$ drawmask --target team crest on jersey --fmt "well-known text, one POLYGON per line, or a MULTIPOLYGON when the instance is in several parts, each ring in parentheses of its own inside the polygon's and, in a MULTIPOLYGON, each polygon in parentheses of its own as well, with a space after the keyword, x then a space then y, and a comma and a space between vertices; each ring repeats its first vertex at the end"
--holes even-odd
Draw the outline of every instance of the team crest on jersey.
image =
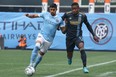
MULTIPOLYGON (((113 28, 112 24, 108 19, 104 18, 98 18, 100 19, 96 19, 92 24, 92 27, 94 31, 94 33, 95 33, 98 38, 99 36, 100 41, 98 42, 96 42, 92 39, 95 43, 101 45, 103 45, 109 42, 112 37, 113 32, 113 28)), ((92 38, 92 36, 90 37, 92 38)))

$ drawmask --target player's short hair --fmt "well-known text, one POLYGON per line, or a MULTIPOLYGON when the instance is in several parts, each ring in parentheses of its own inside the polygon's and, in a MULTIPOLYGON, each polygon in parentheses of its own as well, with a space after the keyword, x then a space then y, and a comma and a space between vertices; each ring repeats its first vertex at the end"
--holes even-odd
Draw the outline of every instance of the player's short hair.
POLYGON ((80 7, 78 6, 80 5, 76 2, 72 3, 71 7, 74 6, 80 7))
POLYGON ((56 8, 57 10, 57 5, 54 3, 52 3, 49 8, 56 8))

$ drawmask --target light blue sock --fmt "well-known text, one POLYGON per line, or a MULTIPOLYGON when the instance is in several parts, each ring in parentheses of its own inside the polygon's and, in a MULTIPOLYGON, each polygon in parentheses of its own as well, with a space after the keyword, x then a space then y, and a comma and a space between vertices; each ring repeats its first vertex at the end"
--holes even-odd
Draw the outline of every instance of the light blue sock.
POLYGON ((36 68, 39 63, 41 62, 42 58, 42 57, 39 53, 34 64, 34 68, 36 68))
POLYGON ((30 66, 33 66, 33 64, 38 54, 39 48, 36 46, 35 46, 32 52, 30 60, 30 66))

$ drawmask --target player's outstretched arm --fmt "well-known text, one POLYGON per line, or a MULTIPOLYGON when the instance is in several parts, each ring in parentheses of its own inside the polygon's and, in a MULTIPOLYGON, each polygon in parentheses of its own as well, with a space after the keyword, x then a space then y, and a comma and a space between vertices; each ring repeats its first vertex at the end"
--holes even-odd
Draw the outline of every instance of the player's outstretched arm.
POLYGON ((38 14, 25 14, 25 16, 31 18, 35 18, 39 17, 38 14))
POLYGON ((93 35, 93 39, 97 42, 99 42, 99 38, 97 37, 93 31, 93 30, 87 19, 86 14, 84 17, 84 22, 86 25, 88 29, 91 33, 93 35))

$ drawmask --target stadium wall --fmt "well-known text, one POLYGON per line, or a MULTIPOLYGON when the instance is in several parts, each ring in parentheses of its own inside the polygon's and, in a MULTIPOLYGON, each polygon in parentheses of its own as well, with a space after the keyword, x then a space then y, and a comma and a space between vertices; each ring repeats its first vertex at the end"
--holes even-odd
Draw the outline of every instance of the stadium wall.
MULTIPOLYGON (((42 25, 43 27, 43 19, 39 18, 37 18, 31 19, 24 16, 25 13, 21 13, 13 12, 15 13, 9 12, 0 12, 0 32, 4 38, 4 43, 5 47, 12 48, 16 48, 16 47, 18 44, 18 40, 21 34, 24 34, 26 36, 27 40, 27 49, 32 49, 34 46, 36 37, 41 28, 42 25)), ((83 37, 85 44, 85 49, 98 50, 116 50, 116 44, 115 46, 116 40, 116 24, 115 20, 116 18, 116 14, 112 13, 108 14, 99 13, 91 14, 86 13, 88 14, 86 14, 90 23, 91 24, 93 29, 96 34, 100 39, 100 41, 101 42, 97 43, 93 40, 91 35, 84 24, 83 25, 82 30, 83 28, 83 37)), ((66 49, 65 42, 65 35, 60 32, 62 31, 57 31, 56 34, 55 38, 51 47, 49 48, 52 49, 66 49)), ((60 15, 60 16, 64 14, 62 13, 58 14, 60 15)))

